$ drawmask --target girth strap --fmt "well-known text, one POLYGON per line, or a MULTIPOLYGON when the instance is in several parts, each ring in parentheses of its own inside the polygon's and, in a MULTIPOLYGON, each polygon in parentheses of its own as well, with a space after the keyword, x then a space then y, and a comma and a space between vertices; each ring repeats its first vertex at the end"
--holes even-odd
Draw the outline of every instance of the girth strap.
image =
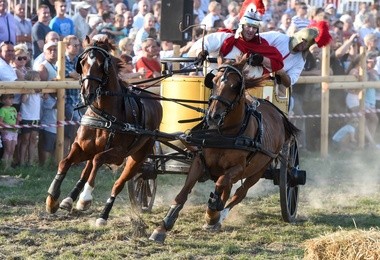
POLYGON ((203 148, 210 148, 233 149, 243 150, 250 151, 249 160, 251 159, 256 152, 260 152, 269 156, 272 158, 276 158, 279 155, 267 150, 262 147, 263 127, 262 116, 260 112, 256 110, 255 106, 247 106, 244 120, 238 134, 234 136, 227 136, 219 133, 217 130, 199 129, 199 125, 191 130, 190 134, 184 134, 180 136, 181 140, 190 144, 199 146, 203 148), (256 134, 254 138, 244 135, 243 135, 248 125, 249 120, 252 115, 256 119, 258 126, 256 134))
POLYGON ((107 121, 103 119, 95 117, 84 115, 81 120, 80 124, 86 126, 102 129, 109 130, 109 131, 113 130, 117 132, 127 133, 134 133, 138 134, 139 132, 138 127, 137 129, 134 125, 127 123, 117 122, 107 121))

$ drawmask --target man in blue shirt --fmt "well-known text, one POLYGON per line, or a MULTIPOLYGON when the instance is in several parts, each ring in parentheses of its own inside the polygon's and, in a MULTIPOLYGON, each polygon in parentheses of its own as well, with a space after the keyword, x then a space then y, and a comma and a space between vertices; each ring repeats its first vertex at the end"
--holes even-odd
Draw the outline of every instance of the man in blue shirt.
POLYGON ((49 26, 52 30, 58 33, 62 39, 66 36, 75 34, 75 29, 73 21, 69 18, 65 17, 66 9, 66 4, 65 0, 56 0, 54 3, 55 8, 57 15, 50 21, 49 26))
POLYGON ((16 44, 16 25, 14 17, 11 13, 8 12, 8 0, 0 0, 0 42, 6 41, 11 42, 14 44, 12 45, 16 44))

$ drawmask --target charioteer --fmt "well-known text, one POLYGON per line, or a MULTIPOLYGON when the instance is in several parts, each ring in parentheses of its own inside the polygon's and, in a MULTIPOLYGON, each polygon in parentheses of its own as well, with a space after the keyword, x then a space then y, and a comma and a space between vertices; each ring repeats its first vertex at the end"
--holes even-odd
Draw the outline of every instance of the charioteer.
MULTIPOLYGON (((266 74, 277 71, 283 68, 283 58, 280 52, 261 37, 259 32, 261 20, 260 16, 266 11, 262 1, 245 1, 241 9, 239 26, 237 30, 224 30, 209 34, 195 42, 189 51, 188 57, 198 57, 199 60, 204 61, 207 57, 214 58, 221 56, 227 59, 236 60, 244 54, 249 54, 249 58, 247 62, 249 66, 247 77, 260 77, 266 74)), ((210 64, 209 70, 215 69, 217 64, 210 64)))

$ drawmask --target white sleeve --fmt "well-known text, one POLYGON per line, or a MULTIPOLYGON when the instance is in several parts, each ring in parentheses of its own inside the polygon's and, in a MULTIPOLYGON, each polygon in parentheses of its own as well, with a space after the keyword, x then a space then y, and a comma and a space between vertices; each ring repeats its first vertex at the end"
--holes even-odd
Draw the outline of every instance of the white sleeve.
MULTIPOLYGON (((219 53, 219 51, 225 39, 233 35, 234 34, 222 32, 215 32, 217 33, 212 33, 205 36, 204 39, 204 50, 207 50, 212 57, 217 57, 219 53)), ((202 51, 203 39, 204 38, 201 38, 195 42, 190 49, 188 53, 189 58, 190 57, 197 57, 198 54, 202 51)))
POLYGON ((299 53, 295 54, 291 54, 287 57, 284 60, 284 69, 289 77, 290 77, 291 85, 293 86, 298 80, 304 68, 305 62, 303 58, 302 53, 299 53))

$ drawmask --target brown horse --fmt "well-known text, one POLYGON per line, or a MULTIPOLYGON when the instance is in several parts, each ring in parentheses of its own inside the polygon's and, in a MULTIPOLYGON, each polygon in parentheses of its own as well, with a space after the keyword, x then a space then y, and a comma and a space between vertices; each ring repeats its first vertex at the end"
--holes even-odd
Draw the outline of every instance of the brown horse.
POLYGON ((209 106, 202 129, 194 128, 184 139, 188 144, 200 147, 191 166, 184 185, 172 204, 161 224, 152 233, 150 239, 159 242, 164 242, 167 231, 171 230, 193 187, 205 174, 216 183, 215 191, 211 193, 206 212, 206 228, 213 229, 219 229, 228 212, 246 196, 248 189, 260 179, 272 161, 279 158, 280 152, 285 143, 295 137, 299 130, 291 124, 285 115, 271 103, 265 100, 259 100, 246 96, 245 90, 256 86, 260 86, 265 79, 263 78, 250 79, 245 76, 246 56, 232 65, 219 63, 218 71, 214 78, 210 80, 210 73, 205 79, 205 85, 212 87, 212 93, 209 102, 209 106), (239 181, 243 182, 226 205, 230 195, 232 185, 239 181))
POLYGON ((119 59, 108 53, 115 48, 107 39, 100 39, 92 41, 87 37, 85 41, 85 50, 80 54, 76 69, 81 75, 81 94, 82 100, 87 109, 83 117, 74 142, 68 155, 59 164, 57 174, 50 186, 46 203, 46 210, 50 213, 55 213, 59 207, 70 211, 74 202, 83 188, 76 206, 78 210, 85 210, 90 206, 92 199, 91 193, 94 187, 96 174, 99 168, 104 164, 112 164, 121 165, 127 157, 125 166, 120 176, 114 184, 111 194, 100 217, 96 223, 100 225, 105 224, 116 196, 120 193, 127 181, 133 178, 148 154, 151 154, 154 140, 150 134, 159 127, 162 119, 162 108, 159 101, 152 99, 149 93, 139 91, 127 85, 118 78, 118 74, 123 68, 119 59), (66 199, 59 203, 60 189, 61 184, 69 169, 72 165, 83 161, 87 162, 79 180, 66 199))

